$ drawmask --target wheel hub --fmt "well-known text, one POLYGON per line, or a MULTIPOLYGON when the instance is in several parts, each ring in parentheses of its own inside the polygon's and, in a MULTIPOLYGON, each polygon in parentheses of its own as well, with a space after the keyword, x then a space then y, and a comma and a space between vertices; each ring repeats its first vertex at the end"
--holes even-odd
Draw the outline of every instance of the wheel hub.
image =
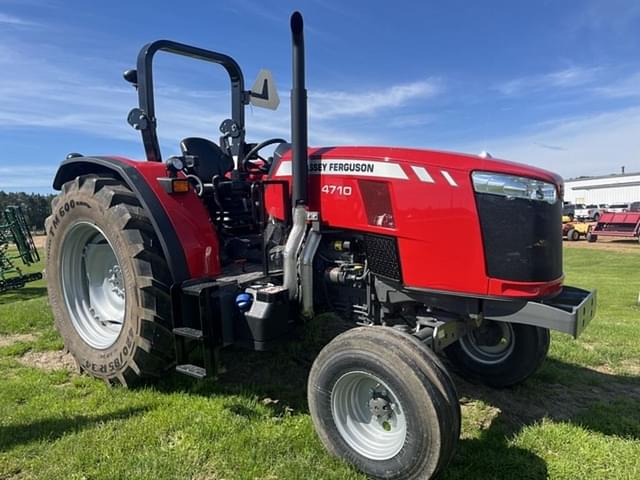
POLYGON ((344 374, 336 383, 332 391, 332 414, 336 427, 344 440, 349 446, 362 455, 373 460, 384 460, 394 457, 402 448, 406 439, 407 429, 407 422, 402 408, 393 392, 377 377, 367 372, 356 371, 344 374))
POLYGON ((494 322, 490 322, 483 325, 474 333, 476 341, 479 346, 487 346, 489 347, 497 345, 503 338, 503 333, 501 328, 494 322))
POLYGON ((116 264, 107 271, 109 275, 107 279, 111 287, 112 292, 117 296, 123 299, 125 298, 124 289, 121 270, 120 266, 116 264))
POLYGON ((500 322, 487 320, 485 324, 460 339, 459 342, 461 348, 470 358, 479 363, 487 365, 494 365, 502 362, 512 354, 515 347, 515 338, 511 324, 504 322, 500 322))
POLYGON ((392 414, 391 402, 388 397, 382 395, 377 392, 373 391, 372 396, 368 403, 369 408, 371 415, 381 421, 387 420, 392 414))

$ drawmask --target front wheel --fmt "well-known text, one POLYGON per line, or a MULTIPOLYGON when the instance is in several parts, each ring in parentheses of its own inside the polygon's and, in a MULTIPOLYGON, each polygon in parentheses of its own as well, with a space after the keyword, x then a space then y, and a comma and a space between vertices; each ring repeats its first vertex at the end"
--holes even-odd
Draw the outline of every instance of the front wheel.
POLYGON ((567 233, 567 239, 571 241, 575 241, 579 240, 580 236, 579 232, 578 231, 574 229, 570 229, 567 233))
POLYGON ((322 350, 312 366, 308 384, 308 399, 311 416, 320 439, 329 452, 354 465, 372 479, 431 479, 448 464, 454 452, 460 430, 460 410, 454 384, 439 359, 418 340, 388 327, 363 327, 350 330, 337 337, 322 350))
POLYGON ((527 325, 486 320, 482 326, 472 331, 455 343, 445 349, 445 353, 455 368, 462 376, 493 387, 508 387, 522 382, 535 373, 542 364, 548 352, 550 341, 549 329, 527 325))

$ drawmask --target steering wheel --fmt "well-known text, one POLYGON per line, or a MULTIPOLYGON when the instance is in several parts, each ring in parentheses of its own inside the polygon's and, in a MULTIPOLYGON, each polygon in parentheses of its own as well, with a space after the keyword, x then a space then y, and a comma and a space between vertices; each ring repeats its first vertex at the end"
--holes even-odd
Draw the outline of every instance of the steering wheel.
POLYGON ((254 146, 245 156, 243 160, 243 169, 248 172, 250 167, 257 168, 259 171, 267 173, 269 171, 271 164, 265 159, 257 155, 260 150, 270 145, 274 144, 278 144, 287 143, 287 141, 281 138, 273 138, 264 141, 254 146), (264 165, 260 166, 250 164, 254 155, 264 162, 264 165))

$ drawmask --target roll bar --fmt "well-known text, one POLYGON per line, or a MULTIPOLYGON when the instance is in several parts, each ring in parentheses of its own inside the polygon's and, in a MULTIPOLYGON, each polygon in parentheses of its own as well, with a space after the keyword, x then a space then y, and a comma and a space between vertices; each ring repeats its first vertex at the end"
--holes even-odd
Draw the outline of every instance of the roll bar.
POLYGON ((248 103, 249 97, 244 89, 244 79, 242 71, 237 62, 229 56, 219 53, 167 40, 159 40, 146 44, 141 50, 137 59, 137 72, 134 76, 138 92, 139 104, 139 109, 133 109, 129 115, 129 123, 141 132, 147 160, 158 162, 162 161, 156 128, 156 124, 152 70, 154 56, 158 51, 162 51, 193 58, 218 64, 225 68, 230 77, 231 87, 231 105, 232 119, 237 129, 231 137, 231 147, 233 155, 238 155, 243 151, 245 125, 244 118, 244 106, 248 103))

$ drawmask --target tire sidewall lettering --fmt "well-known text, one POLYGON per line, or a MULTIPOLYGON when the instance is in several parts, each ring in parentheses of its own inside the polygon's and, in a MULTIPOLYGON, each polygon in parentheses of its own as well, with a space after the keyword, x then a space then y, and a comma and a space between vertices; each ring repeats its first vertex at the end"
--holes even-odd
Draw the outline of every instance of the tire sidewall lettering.
POLYGON ((96 375, 101 375, 114 373, 119 371, 127 364, 127 360, 131 358, 134 350, 133 343, 134 332, 132 328, 130 328, 127 333, 125 345, 117 351, 108 355, 113 360, 102 362, 96 362, 95 360, 85 359, 81 362, 81 366, 86 370, 96 375))
POLYGON ((67 201, 55 211, 52 211, 51 220, 51 225, 47 231, 48 236, 54 237, 59 227, 60 227, 61 221, 67 214, 76 208, 76 206, 81 206, 90 209, 91 207, 87 202, 83 201, 76 201, 75 199, 71 199, 67 201))

